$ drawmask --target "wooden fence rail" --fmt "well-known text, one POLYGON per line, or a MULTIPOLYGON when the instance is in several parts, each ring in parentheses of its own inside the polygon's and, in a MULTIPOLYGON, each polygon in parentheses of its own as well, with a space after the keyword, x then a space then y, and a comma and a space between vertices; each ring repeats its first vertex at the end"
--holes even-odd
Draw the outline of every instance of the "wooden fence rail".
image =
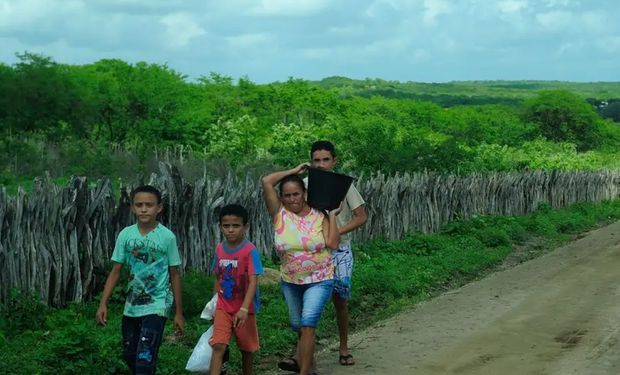
MULTIPOLYGON (((55 185, 48 179, 37 179, 30 195, 20 189, 16 196, 8 196, 5 190, 0 190, 0 302, 6 301, 11 287, 34 293, 53 307, 86 300, 102 288, 116 236, 121 229, 132 222, 129 198, 130 186, 122 187, 120 196, 116 199, 109 180, 101 180, 90 186, 84 178, 75 177, 65 188, 55 185)), ((359 179, 356 186, 367 201, 368 222, 353 234, 353 240, 359 243, 375 237, 398 239, 410 231, 433 232, 456 218, 469 218, 476 214, 493 215, 517 215, 531 212, 544 202, 557 209, 579 202, 596 202, 620 197, 620 171, 576 172, 554 172, 533 171, 520 173, 502 173, 461 177, 428 173, 398 175, 389 177, 380 174, 359 179)), ((263 203, 259 180, 229 176, 223 179, 204 178, 192 183, 184 180, 175 168, 161 163, 159 174, 151 176, 150 183, 163 189, 165 207, 162 219, 177 235, 184 268, 209 269, 213 248, 220 239, 217 215, 220 208, 227 203, 237 202, 245 206, 250 214, 249 238, 267 255, 271 253, 273 238, 271 222, 263 203)))

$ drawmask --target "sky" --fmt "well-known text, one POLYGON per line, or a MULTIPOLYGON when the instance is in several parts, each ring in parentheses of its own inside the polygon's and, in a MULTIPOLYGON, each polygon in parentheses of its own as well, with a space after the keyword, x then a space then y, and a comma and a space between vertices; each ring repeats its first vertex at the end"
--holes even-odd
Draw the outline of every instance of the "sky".
POLYGON ((235 78, 245 77, 256 83, 284 81, 291 77, 312 80, 335 76, 421 82, 440 82, 470 80, 558 80, 583 82, 620 81, 620 0, 249 0, 0 0, 0 62, 11 65, 19 61, 15 53, 32 52, 51 57, 56 62, 68 64, 86 64, 109 58, 117 58, 132 63, 141 61, 166 65, 192 80, 214 72, 235 78))

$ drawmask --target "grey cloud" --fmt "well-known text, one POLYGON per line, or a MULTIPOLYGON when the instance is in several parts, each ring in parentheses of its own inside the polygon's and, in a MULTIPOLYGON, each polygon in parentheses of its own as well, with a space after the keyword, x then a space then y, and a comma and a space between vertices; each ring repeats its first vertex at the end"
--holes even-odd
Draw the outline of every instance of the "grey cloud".
POLYGON ((199 10, 203 9, 204 1, 194 0, 84 0, 84 5, 89 9, 96 13, 118 14, 137 15, 163 15, 181 10, 199 10))
POLYGON ((73 0, 70 6, 46 7, 43 12, 22 15, 24 21, 0 24, 0 37, 11 41, 8 48, 21 48, 10 53, 32 49, 63 54, 51 56, 62 62, 82 61, 86 58, 111 57, 168 64, 175 69, 194 77, 216 71, 236 77, 246 75, 259 82, 285 79, 289 76, 316 79, 335 74, 357 77, 379 77, 388 79, 440 81, 444 80, 517 78, 583 79, 597 74, 603 79, 617 79, 609 61, 620 58, 620 28, 616 20, 620 15, 620 3, 613 0, 572 1, 568 0, 477 0, 347 0, 312 3, 302 1, 299 9, 275 8, 280 0, 265 7, 263 13, 255 11, 258 0, 201 1, 197 0, 144 1, 132 0, 73 0))

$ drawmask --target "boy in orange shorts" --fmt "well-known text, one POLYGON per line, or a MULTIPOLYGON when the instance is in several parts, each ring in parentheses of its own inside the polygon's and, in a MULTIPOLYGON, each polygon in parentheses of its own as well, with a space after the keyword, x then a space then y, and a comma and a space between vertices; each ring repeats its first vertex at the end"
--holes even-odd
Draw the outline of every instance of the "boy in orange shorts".
POLYGON ((233 334, 242 355, 242 374, 251 375, 253 364, 253 353, 259 349, 259 341, 255 315, 259 309, 258 275, 263 275, 263 269, 259 253, 253 244, 245 238, 248 220, 248 214, 244 207, 234 204, 223 207, 219 214, 220 228, 225 239, 216 246, 212 270, 216 276, 213 292, 219 294, 214 317, 213 335, 209 342, 213 349, 210 367, 210 375, 219 375, 223 357, 233 334))

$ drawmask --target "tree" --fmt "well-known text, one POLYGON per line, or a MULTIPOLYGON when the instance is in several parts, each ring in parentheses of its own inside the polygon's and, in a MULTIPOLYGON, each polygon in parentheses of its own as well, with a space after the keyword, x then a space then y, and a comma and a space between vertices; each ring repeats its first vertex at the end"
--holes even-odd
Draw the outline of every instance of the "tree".
POLYGON ((616 122, 620 123, 620 100, 617 99, 613 101, 609 101, 609 104, 600 110, 602 116, 606 118, 609 118, 616 122))
POLYGON ((568 142, 576 144, 580 151, 592 149, 599 145, 601 140, 598 124, 600 118, 592 106, 580 97, 566 90, 552 90, 548 91, 542 91, 534 98, 524 102, 524 118, 538 126, 541 135, 550 140, 557 142, 568 142))
POLYGON ((55 140, 58 129, 61 124, 68 126, 77 136, 84 136, 87 132, 84 112, 87 108, 78 88, 71 80, 70 70, 68 66, 55 63, 51 58, 27 52, 17 55, 20 60, 10 72, 4 66, 0 75, 0 91, 3 97, 1 104, 0 121, 8 124, 10 129, 15 131, 32 132, 40 131, 49 134, 50 138, 55 140))
POLYGON ((185 83, 183 76, 164 65, 150 64, 142 62, 132 65, 117 59, 106 59, 81 67, 81 75, 74 75, 81 78, 83 87, 87 87, 87 91, 92 99, 95 116, 92 136, 96 139, 100 139, 100 133, 104 134, 101 138, 114 142, 137 142, 157 144, 176 143, 187 143, 183 136, 185 124, 177 120, 179 111, 187 105, 189 85, 185 83))

